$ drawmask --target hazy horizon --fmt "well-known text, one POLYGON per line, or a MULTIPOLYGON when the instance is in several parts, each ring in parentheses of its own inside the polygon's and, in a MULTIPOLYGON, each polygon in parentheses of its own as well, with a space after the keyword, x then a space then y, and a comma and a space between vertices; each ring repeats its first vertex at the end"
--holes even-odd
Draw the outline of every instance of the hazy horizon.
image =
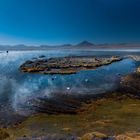
POLYGON ((60 44, 61 43, 57 44, 58 43, 54 44, 44 43, 43 44, 37 43, 38 44, 32 43, 21 43, 23 42, 11 44, 9 43, 0 44, 0 46, 18 46, 22 45, 27 46, 32 46, 36 47, 41 46, 53 46, 51 47, 56 46, 61 46, 66 45, 67 46, 72 45, 70 46, 75 46, 85 41, 89 42, 90 43, 91 43, 96 46, 105 45, 132 45, 130 44, 134 45, 133 44, 139 45, 140 43, 140 42, 111 42, 97 43, 85 40, 84 40, 80 42, 68 43, 70 42, 66 43, 63 43, 63 42, 60 44))

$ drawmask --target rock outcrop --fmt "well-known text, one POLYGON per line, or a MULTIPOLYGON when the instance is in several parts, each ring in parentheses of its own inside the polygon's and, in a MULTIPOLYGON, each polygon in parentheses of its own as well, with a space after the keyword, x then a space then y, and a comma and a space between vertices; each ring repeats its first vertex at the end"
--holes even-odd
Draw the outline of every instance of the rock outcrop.
POLYGON ((93 57, 67 57, 57 58, 43 59, 39 59, 32 61, 27 61, 23 64, 20 66, 20 70, 23 72, 35 73, 50 74, 73 74, 79 72, 80 70, 95 69, 98 67, 105 65, 111 64, 111 63, 122 60, 120 57, 114 56, 112 57, 101 57, 97 58, 93 57))
POLYGON ((140 73, 139 75, 140 69, 138 68, 136 73, 130 74, 122 78, 121 82, 122 92, 126 93, 135 94, 136 96, 140 96, 140 73))
POLYGON ((138 55, 129 55, 126 57, 131 58, 136 61, 140 61, 140 56, 138 55))

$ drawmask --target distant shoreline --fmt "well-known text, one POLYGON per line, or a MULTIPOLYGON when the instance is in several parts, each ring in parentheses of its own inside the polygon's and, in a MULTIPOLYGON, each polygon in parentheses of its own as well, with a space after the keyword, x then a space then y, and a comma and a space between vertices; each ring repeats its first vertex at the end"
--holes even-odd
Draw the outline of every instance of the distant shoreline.
POLYGON ((28 48, 24 49, 13 49, 15 48, 11 49, 12 48, 8 49, 0 49, 0 52, 11 51, 49 51, 58 50, 62 51, 60 50, 65 51, 65 50, 76 51, 106 51, 104 52, 108 51, 112 52, 110 51, 115 51, 120 52, 118 51, 123 52, 140 52, 140 48, 136 49, 138 48, 134 49, 125 49, 127 48, 123 49, 80 49, 74 48, 76 49, 70 48, 53 48, 39 49, 41 48, 27 49, 28 48))

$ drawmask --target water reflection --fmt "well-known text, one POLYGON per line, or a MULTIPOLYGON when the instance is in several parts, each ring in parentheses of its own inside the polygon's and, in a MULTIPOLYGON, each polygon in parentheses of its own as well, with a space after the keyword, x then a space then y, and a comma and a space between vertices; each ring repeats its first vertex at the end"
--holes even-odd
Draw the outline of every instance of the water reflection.
MULTIPOLYGON (((124 75, 133 71, 134 71, 136 66, 134 61, 129 59, 126 59, 122 61, 106 66, 101 67, 95 70, 87 71, 82 71, 76 74, 68 75, 52 75, 30 74, 25 74, 20 72, 18 68, 24 62, 29 59, 37 58, 41 55, 45 55, 47 57, 45 58, 56 57, 60 57, 71 55, 87 55, 85 54, 94 55, 102 55, 102 52, 98 53, 94 52, 82 52, 52 51, 34 51, 16 52, 12 51, 14 52, 4 53, 0 53, 0 72, 1 70, 0 77, 0 102, 1 104, 9 102, 12 105, 13 109, 19 113, 23 113, 25 111, 22 107, 22 105, 26 104, 27 100, 33 99, 34 98, 46 96, 48 97, 53 96, 54 91, 55 92, 63 92, 67 94, 78 94, 78 93, 82 94, 91 93, 89 94, 101 93, 114 89, 119 81, 120 76, 124 75)), ((112 55, 111 51, 106 55, 112 55)))

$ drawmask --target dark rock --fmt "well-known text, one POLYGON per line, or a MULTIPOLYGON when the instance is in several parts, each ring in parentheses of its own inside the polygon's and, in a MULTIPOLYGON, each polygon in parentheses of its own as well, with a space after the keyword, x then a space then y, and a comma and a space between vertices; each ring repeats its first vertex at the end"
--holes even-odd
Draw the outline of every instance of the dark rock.
POLYGON ((136 73, 132 74, 126 76, 122 78, 121 83, 122 91, 128 93, 134 94, 138 96, 140 96, 140 74, 136 73))
POLYGON ((39 56, 39 58, 44 58, 45 56, 46 55, 43 55, 39 56))

